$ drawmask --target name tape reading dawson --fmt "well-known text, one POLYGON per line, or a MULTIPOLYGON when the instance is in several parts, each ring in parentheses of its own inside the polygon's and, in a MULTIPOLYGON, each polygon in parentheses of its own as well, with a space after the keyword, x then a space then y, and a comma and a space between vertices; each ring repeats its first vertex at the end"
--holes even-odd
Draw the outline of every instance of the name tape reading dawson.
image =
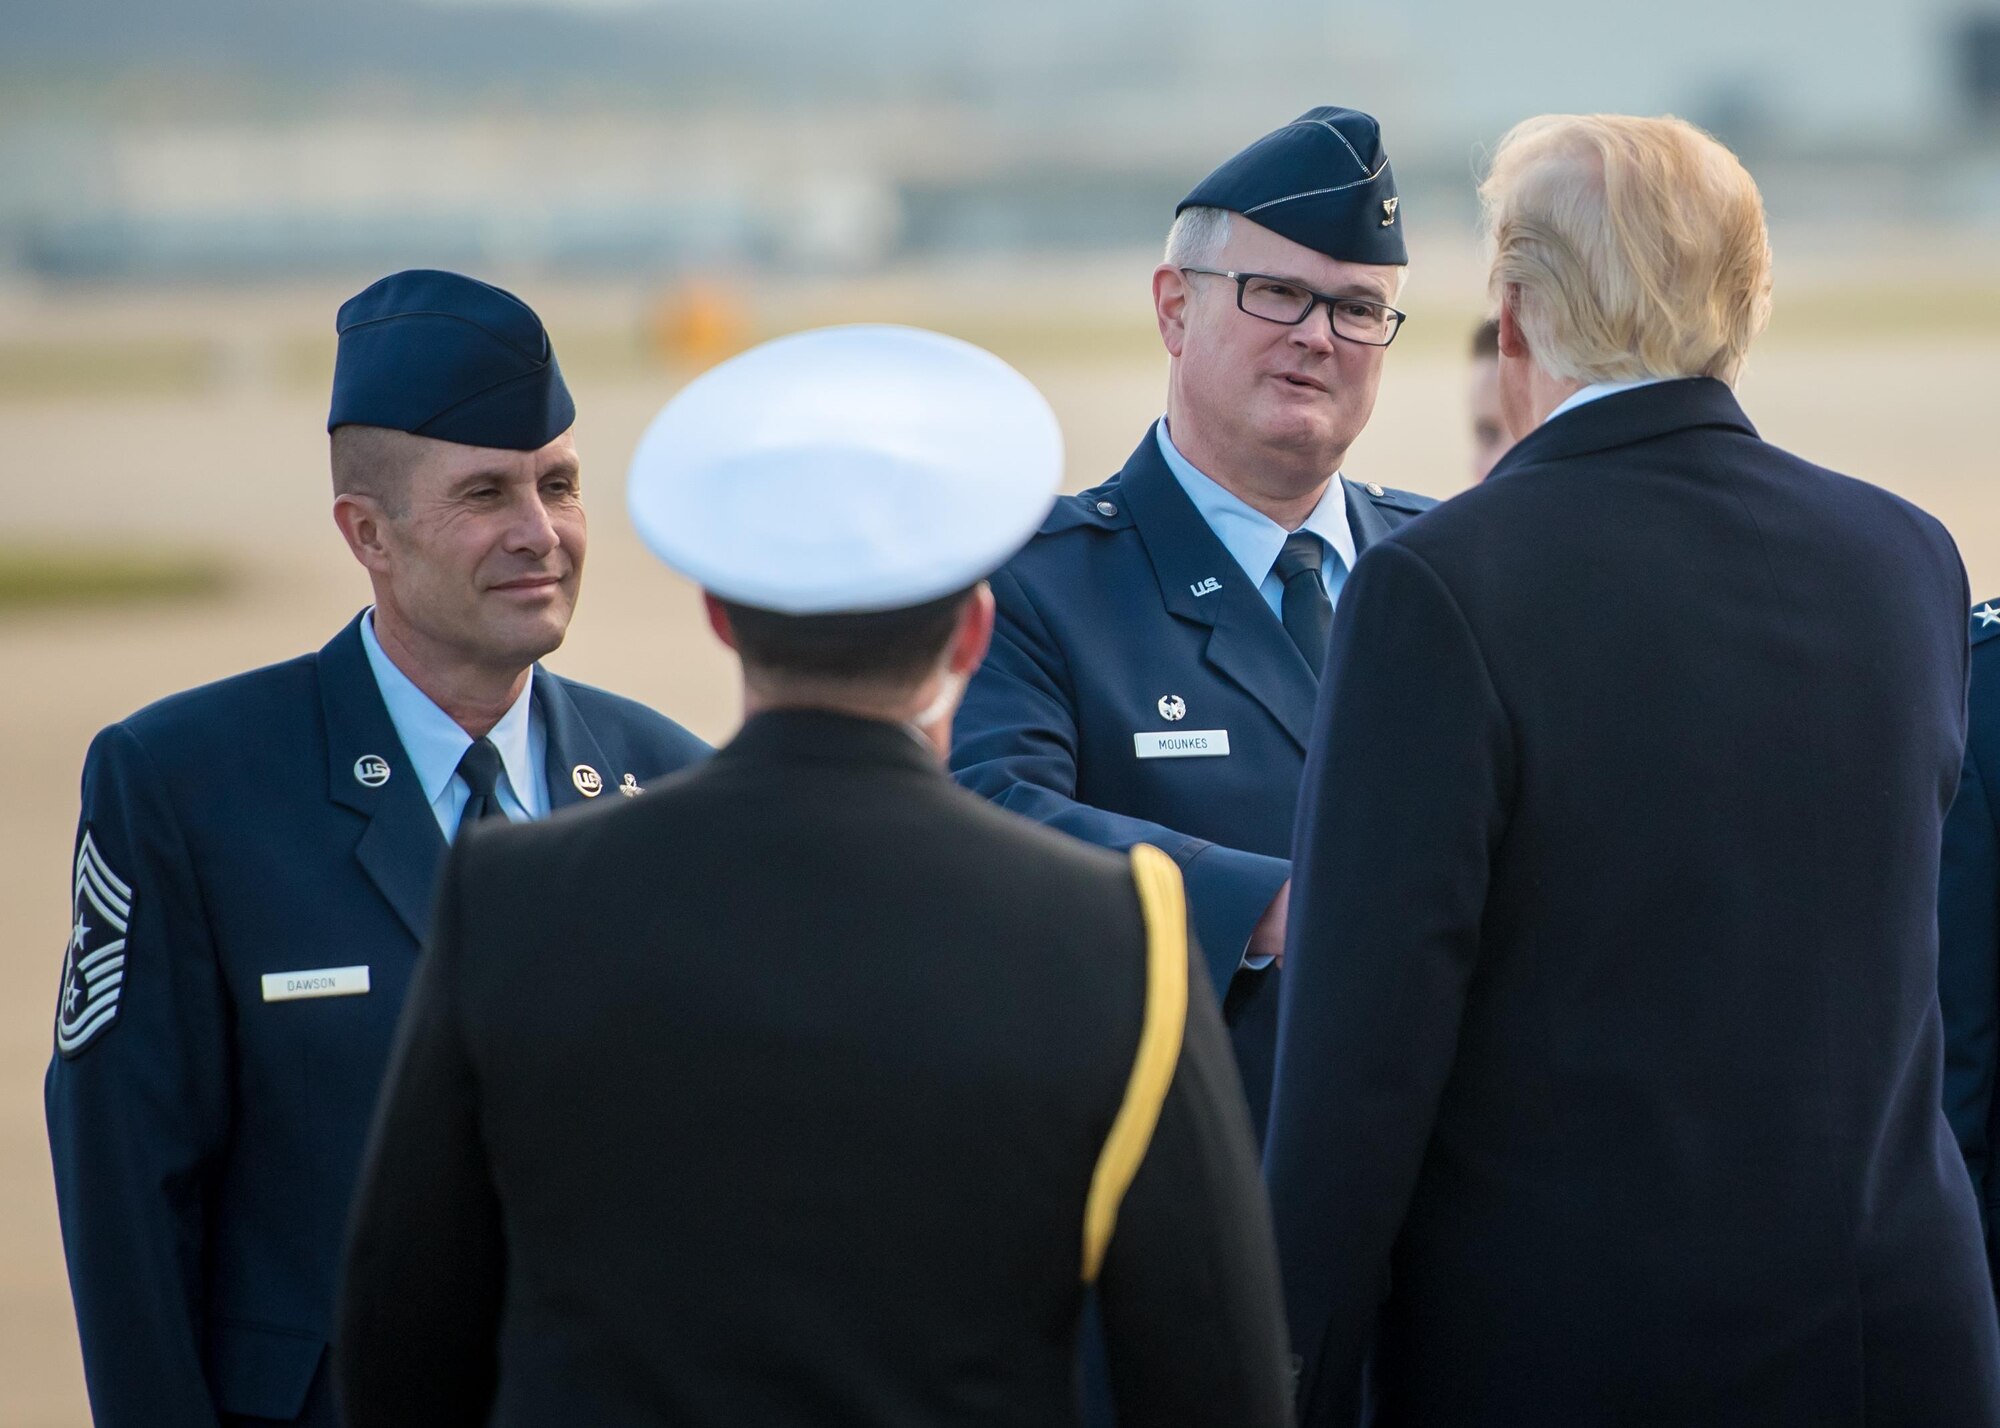
POLYGON ((1230 753, 1229 732, 1225 729, 1146 733, 1134 733, 1135 754, 1140 759, 1225 756, 1230 753))
POLYGON ((262 995, 265 1002, 364 994, 370 991, 370 970, 367 965, 266 974, 262 976, 262 995))

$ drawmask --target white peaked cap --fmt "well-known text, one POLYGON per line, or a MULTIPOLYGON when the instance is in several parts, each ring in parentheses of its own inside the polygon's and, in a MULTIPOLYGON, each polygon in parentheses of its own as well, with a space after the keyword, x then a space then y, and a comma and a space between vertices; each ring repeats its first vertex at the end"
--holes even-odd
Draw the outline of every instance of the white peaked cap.
POLYGON ((920 604, 971 586, 1006 562, 1034 533, 1050 509, 1064 466, 1060 427, 1046 400, 1026 378, 996 356, 957 338, 901 326, 855 325, 803 332, 767 342, 704 373, 672 399, 646 429, 628 476, 628 506, 639 535, 656 557, 721 599, 789 614, 876 611, 920 604))

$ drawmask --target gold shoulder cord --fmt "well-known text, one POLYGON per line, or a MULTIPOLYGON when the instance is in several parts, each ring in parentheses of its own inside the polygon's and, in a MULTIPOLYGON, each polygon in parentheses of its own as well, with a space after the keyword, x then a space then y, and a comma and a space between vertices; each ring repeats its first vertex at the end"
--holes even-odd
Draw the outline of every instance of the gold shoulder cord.
POLYGON ((1179 1060, 1184 1035, 1188 996, 1188 954, 1185 892, 1179 870, 1167 853, 1142 843, 1131 848, 1132 869, 1146 927, 1147 943, 1146 1000, 1137 1051, 1124 1096, 1095 1167, 1085 1209, 1082 1275, 1084 1283, 1096 1282, 1113 1233, 1120 1206, 1148 1149, 1179 1060))

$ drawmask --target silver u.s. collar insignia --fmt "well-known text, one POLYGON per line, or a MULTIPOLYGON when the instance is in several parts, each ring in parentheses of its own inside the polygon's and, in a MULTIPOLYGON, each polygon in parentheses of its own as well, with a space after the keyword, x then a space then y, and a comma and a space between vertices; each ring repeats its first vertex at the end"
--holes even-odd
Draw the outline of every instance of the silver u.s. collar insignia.
POLYGON ((586 764, 579 764, 572 769, 572 781, 579 793, 588 798, 596 798, 603 790, 603 779, 595 769, 586 764))

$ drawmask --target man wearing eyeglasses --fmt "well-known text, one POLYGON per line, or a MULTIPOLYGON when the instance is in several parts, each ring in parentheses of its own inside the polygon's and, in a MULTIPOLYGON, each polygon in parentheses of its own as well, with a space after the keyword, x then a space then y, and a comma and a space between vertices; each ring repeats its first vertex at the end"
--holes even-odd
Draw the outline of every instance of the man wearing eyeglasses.
POLYGON ((969 684, 951 761, 959 781, 1003 806, 1106 848, 1154 843, 1177 859, 1187 883, 1196 930, 1229 1022, 1249 1104, 1260 1133, 1268 1106, 1293 815, 1333 606, 1359 552, 1432 504, 1428 499, 1345 478, 1341 463, 1372 412, 1386 350, 1405 316, 1394 307, 1407 269, 1398 194, 1374 118, 1350 109, 1317 107, 1226 161, 1182 200, 1152 285, 1158 327, 1170 359, 1167 409, 1112 480, 1058 502, 1034 541, 992 580, 999 613, 990 655, 969 684))

